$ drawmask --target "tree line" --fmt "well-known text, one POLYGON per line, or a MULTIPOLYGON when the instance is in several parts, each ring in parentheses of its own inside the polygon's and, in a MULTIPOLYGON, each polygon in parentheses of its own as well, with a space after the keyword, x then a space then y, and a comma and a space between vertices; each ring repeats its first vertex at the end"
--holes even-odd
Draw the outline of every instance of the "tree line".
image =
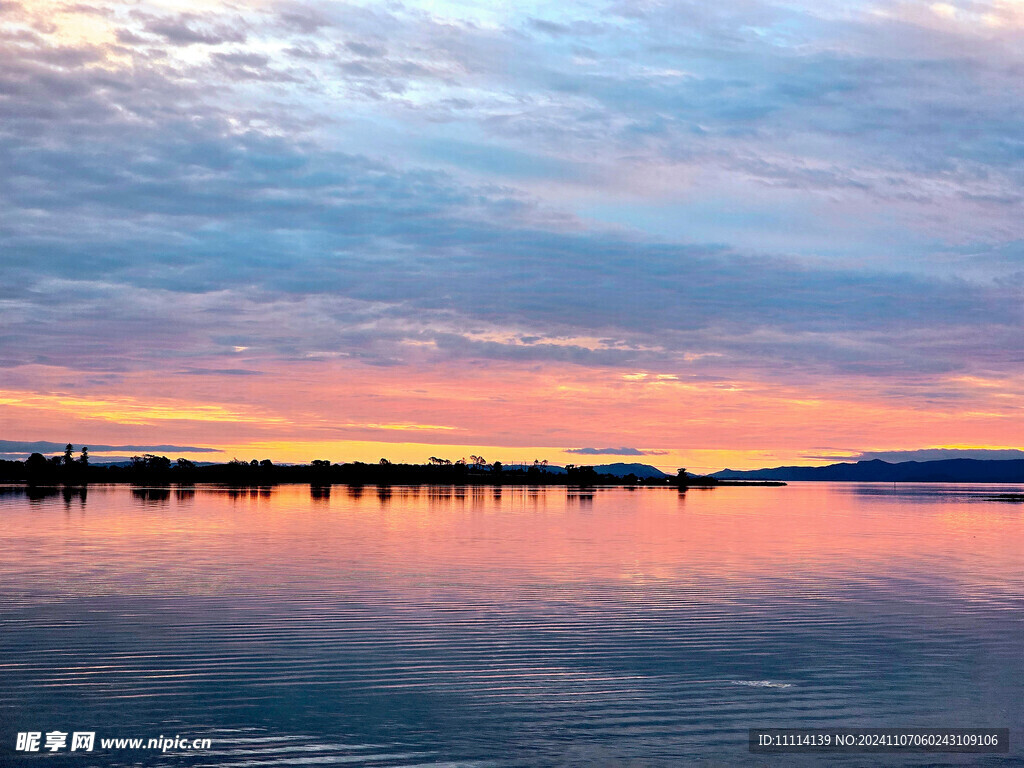
POLYGON ((600 473, 592 466, 568 464, 563 472, 554 472, 547 460, 534 460, 533 464, 506 466, 499 461, 487 462, 482 456, 472 455, 467 459, 450 460, 431 455, 424 464, 396 463, 384 458, 375 463, 357 462, 334 463, 323 458, 299 465, 276 464, 269 459, 233 460, 217 464, 198 464, 183 457, 173 461, 166 456, 146 453, 117 464, 92 464, 86 446, 76 453, 73 444, 68 444, 63 454, 49 458, 34 452, 24 462, 0 461, 0 479, 9 482, 24 482, 37 485, 104 483, 170 484, 219 483, 237 485, 267 485, 281 483, 396 485, 401 484, 475 484, 604 485, 692 486, 717 484, 713 478, 690 475, 682 467, 674 478, 640 478, 634 475, 622 477, 600 473))

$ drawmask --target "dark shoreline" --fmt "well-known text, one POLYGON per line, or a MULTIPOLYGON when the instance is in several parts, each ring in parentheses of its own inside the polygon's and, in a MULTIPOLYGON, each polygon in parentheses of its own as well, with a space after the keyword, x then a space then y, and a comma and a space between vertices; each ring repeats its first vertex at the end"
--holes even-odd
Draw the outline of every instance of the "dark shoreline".
POLYGON ((97 487, 114 485, 141 488, 193 488, 197 486, 220 488, 245 488, 272 487, 290 485, 307 485, 313 487, 347 486, 358 487, 366 486, 381 487, 516 487, 535 488, 542 487, 587 488, 660 488, 686 490, 690 488, 700 490, 721 487, 782 487, 788 484, 780 481, 722 481, 715 483, 692 483, 681 484, 668 480, 657 481, 653 480, 629 483, 622 480, 592 483, 583 483, 513 479, 497 482, 492 479, 479 480, 471 479, 449 482, 413 481, 375 482, 318 482, 299 480, 235 482, 202 481, 194 482, 172 480, 167 482, 120 479, 116 480, 92 480, 81 482, 30 482, 23 480, 0 479, 0 489, 52 489, 97 487))
POLYGON ((31 486, 76 486, 104 483, 159 486, 208 483, 229 486, 271 486, 280 484, 397 486, 408 485, 460 486, 467 485, 599 487, 597 486, 703 488, 732 485, 778 486, 786 483, 775 480, 723 480, 710 476, 689 474, 682 468, 673 476, 643 465, 628 465, 629 473, 600 471, 607 468, 572 464, 561 467, 549 467, 547 463, 538 461, 530 465, 505 466, 498 462, 487 464, 474 455, 472 463, 462 460, 454 462, 433 457, 425 464, 400 464, 383 459, 375 463, 354 462, 340 463, 318 460, 299 465, 278 465, 269 460, 234 461, 218 464, 200 464, 181 458, 173 462, 168 457, 146 454, 121 464, 91 464, 83 449, 82 459, 74 459, 70 444, 64 456, 47 459, 40 454, 34 454, 24 462, 0 461, 0 482, 21 483, 31 486))

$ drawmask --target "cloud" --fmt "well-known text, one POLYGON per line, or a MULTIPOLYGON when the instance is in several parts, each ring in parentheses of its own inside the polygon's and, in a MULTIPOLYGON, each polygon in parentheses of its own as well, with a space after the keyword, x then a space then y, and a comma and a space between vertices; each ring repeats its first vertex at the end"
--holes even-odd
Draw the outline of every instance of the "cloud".
POLYGON ((175 371, 175 375, 202 376, 208 375, 217 376, 259 376, 264 375, 263 371, 244 369, 232 368, 199 368, 189 367, 179 371, 175 371))
POLYGON ((565 453, 584 455, 607 455, 630 456, 664 455, 667 451, 650 450, 646 451, 628 447, 612 448, 600 448, 586 447, 575 449, 565 449, 565 453))
POLYGON ((753 1, 720 9, 697 3, 631 4, 603 13, 571 3, 549 18, 513 13, 484 23, 451 9, 284 2, 244 13, 207 3, 200 14, 152 16, 116 2, 89 22, 102 28, 91 40, 71 37, 25 5, 3 4, 21 30, 0 32, 0 237, 1 376, 35 367, 116 373, 157 369, 183 376, 253 376, 266 361, 308 365, 339 358, 379 366, 507 362, 668 371, 679 381, 741 373, 791 381, 888 379, 898 400, 914 385, 934 399, 960 397, 950 372, 1020 370, 1021 280, 1015 254, 1024 235, 1012 202, 1020 197, 1019 53, 1015 47, 926 21, 797 2, 781 5, 753 1))
MULTIPOLYGON (((165 452, 172 451, 194 453, 220 453, 219 449, 214 448, 176 445, 118 445, 84 444, 93 452, 127 451, 138 452, 165 452)), ((36 452, 43 453, 64 452, 67 443, 47 441, 22 441, 0 440, 0 454, 8 455, 12 454, 16 455, 36 452)), ((81 449, 83 443, 73 443, 77 450, 81 449)))
POLYGON ((175 18, 152 18, 145 26, 146 31, 159 36, 169 43, 186 46, 198 44, 214 46, 226 43, 244 43, 247 36, 245 31, 225 24, 212 26, 204 25, 191 15, 185 15, 175 18))
POLYGON ((793 366, 880 375, 958 370, 975 358, 1010 360, 1021 313, 1017 286, 920 275, 833 268, 709 245, 657 243, 619 233, 581 230, 574 221, 553 222, 525 196, 506 189, 466 186, 445 173, 401 170, 381 161, 318 150, 281 139, 182 125, 158 131, 120 126, 92 137, 92 153, 84 158, 70 145, 37 146, 25 136, 18 150, 0 148, 0 158, 16 181, 4 197, 9 211, 38 211, 4 221, 9 254, 7 287, 0 295, 10 318, 2 365, 69 362, 77 366, 112 369, 151 364, 162 357, 216 353, 228 346, 249 346, 271 357, 301 357, 327 351, 391 364, 409 357, 406 342, 428 343, 438 357, 557 361, 601 365, 665 364, 711 352, 728 356, 733 365, 793 366), (534 343, 479 340, 456 329, 477 326, 538 337, 534 343), (618 338, 618 343, 587 348, 548 343, 549 338, 596 334, 618 338), (59 169, 63 179, 59 187, 45 181, 59 169))

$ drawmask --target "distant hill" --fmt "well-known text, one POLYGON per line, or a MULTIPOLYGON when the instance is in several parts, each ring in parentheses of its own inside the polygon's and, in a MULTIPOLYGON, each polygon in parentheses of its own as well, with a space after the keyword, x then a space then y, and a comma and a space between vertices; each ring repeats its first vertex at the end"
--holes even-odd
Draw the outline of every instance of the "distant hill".
MULTIPOLYGON (((554 465, 538 466, 541 471, 559 475, 566 474, 566 471, 563 467, 554 465)), ((503 466, 505 470, 518 470, 525 471, 529 469, 534 465, 531 464, 508 464, 503 466)))
POLYGON ((723 470, 710 475, 718 479, 802 481, 916 482, 940 482, 1019 483, 1024 482, 1024 459, 1008 460, 946 459, 932 461, 891 463, 879 460, 861 461, 854 463, 841 463, 817 467, 787 466, 745 471, 723 470))
POLYGON ((619 477, 623 477, 629 474, 633 474, 640 478, 668 478, 673 476, 667 474, 653 466, 639 463, 611 463, 613 464, 599 465, 594 467, 595 471, 601 474, 607 474, 619 477))

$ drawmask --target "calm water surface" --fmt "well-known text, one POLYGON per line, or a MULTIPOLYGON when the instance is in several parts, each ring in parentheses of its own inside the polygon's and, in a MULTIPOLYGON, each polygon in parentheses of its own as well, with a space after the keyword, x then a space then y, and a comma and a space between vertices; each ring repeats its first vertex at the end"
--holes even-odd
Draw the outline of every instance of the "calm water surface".
POLYGON ((996 765, 1024 764, 1024 505, 989 500, 1010 487, 793 484, 784 488, 721 488, 682 494, 666 489, 364 488, 291 486, 242 492, 206 487, 167 490, 101 486, 29 498, 22 489, 0 488, 0 763, 18 765, 316 766, 996 765), (757 756, 747 753, 748 727, 843 726, 1009 726, 1010 756, 757 756), (166 754, 98 750, 89 756, 14 753, 16 731, 95 731, 101 737, 209 736, 212 750, 166 754))

